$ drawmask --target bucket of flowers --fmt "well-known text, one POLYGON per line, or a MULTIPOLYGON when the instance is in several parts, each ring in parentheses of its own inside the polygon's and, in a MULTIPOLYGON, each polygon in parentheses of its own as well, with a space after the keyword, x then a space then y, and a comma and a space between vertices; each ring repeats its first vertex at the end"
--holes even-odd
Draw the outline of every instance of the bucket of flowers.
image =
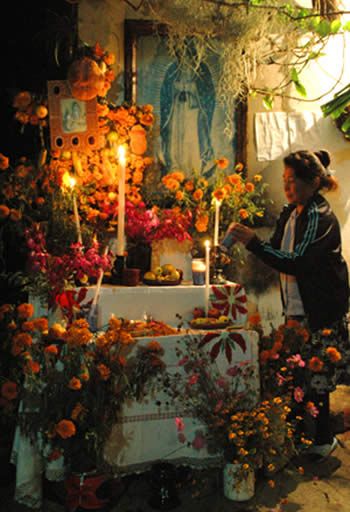
POLYGON ((196 435, 194 439, 187 439, 185 425, 181 418, 177 418, 176 426, 178 431, 179 442, 196 449, 206 449, 209 453, 218 455, 223 469, 223 479, 224 493, 227 498, 237 501, 244 501, 253 497, 255 490, 255 474, 258 469, 263 468, 272 473, 275 469, 275 461, 283 457, 288 457, 293 444, 293 430, 286 417, 290 411, 286 400, 280 397, 275 397, 269 400, 261 400, 254 382, 254 375, 256 368, 252 364, 245 362, 223 366, 219 360, 201 346, 200 339, 194 336, 188 336, 184 349, 178 349, 178 371, 166 375, 166 388, 171 398, 183 416, 197 419, 203 427, 196 435))

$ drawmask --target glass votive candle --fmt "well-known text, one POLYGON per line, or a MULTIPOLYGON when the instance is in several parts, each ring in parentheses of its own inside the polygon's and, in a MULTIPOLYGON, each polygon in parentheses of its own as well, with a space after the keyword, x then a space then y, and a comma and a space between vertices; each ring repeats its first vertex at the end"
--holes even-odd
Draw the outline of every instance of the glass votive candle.
POLYGON ((204 285, 205 283, 205 275, 206 267, 204 259, 199 258, 195 258, 193 259, 192 260, 192 276, 193 284, 196 285, 204 285))

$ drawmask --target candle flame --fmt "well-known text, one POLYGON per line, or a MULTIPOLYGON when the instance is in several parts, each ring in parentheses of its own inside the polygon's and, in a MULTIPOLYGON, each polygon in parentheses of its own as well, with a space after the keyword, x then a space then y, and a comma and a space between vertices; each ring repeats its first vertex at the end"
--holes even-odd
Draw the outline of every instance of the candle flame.
POLYGON ((125 166, 126 162, 126 151, 124 146, 123 145, 119 145, 121 146, 118 146, 118 158, 120 165, 121 165, 125 166))
POLYGON ((210 248, 210 244, 211 246, 210 241, 211 240, 206 240, 205 239, 204 244, 206 248, 210 248))
POLYGON ((68 187, 72 189, 75 187, 76 183, 76 179, 67 172, 63 174, 62 181, 62 182, 65 187, 68 187))

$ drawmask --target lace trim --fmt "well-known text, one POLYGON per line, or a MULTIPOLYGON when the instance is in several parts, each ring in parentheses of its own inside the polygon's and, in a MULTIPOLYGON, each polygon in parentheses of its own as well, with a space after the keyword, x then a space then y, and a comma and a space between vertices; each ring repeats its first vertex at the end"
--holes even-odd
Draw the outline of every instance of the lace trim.
POLYGON ((150 470, 155 463, 162 462, 169 462, 175 466, 185 466, 189 467, 193 469, 198 469, 219 468, 223 467, 225 462, 223 456, 214 457, 199 459, 197 460, 190 457, 181 457, 174 459, 163 459, 145 462, 140 464, 135 464, 129 465, 125 467, 111 465, 110 469, 113 474, 120 477, 129 475, 134 474, 140 474, 150 470))

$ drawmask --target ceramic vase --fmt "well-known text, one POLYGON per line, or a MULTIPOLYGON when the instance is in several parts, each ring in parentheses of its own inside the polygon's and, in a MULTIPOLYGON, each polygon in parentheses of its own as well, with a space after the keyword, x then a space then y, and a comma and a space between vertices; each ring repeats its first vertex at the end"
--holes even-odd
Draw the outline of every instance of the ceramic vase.
POLYGON ((255 474, 253 469, 244 470, 241 464, 231 464, 227 463, 224 467, 223 472, 223 480, 224 496, 233 501, 246 501, 252 498, 255 493, 255 474))

